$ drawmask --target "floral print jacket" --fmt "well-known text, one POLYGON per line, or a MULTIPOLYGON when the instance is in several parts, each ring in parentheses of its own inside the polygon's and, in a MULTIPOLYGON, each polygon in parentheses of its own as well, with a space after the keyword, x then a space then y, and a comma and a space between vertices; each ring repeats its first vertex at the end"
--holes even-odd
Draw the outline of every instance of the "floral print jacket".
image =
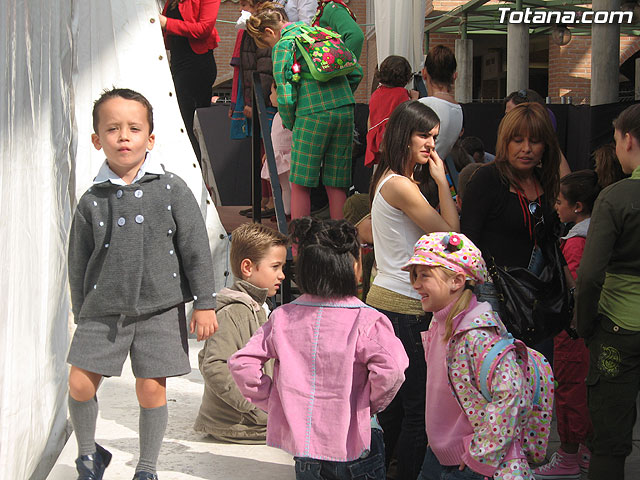
MULTIPOLYGON (((494 371, 491 384, 492 401, 488 402, 481 393, 475 374, 480 370, 482 360, 488 351, 500 338, 500 333, 505 327, 487 302, 479 303, 474 299, 468 308, 453 319, 454 330, 447 347, 447 359, 449 383, 462 409, 473 428, 474 433, 464 438, 465 452, 462 458, 468 467, 484 476, 507 480, 520 480, 533 479, 520 439, 532 407, 533 395, 526 385, 527 381, 514 351, 507 352, 494 371)), ((431 329, 422 336, 427 350, 431 329)))

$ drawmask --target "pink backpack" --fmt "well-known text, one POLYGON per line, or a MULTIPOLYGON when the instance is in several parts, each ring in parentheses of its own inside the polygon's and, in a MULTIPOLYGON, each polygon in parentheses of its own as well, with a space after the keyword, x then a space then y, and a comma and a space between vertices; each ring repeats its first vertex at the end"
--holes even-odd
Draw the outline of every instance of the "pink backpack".
POLYGON ((522 447, 530 463, 541 463, 545 458, 551 426, 554 394, 554 379, 551 366, 543 354, 527 346, 520 340, 516 339, 505 330, 497 341, 485 349, 476 364, 477 387, 488 402, 492 398, 490 387, 495 370, 500 361, 507 352, 515 350, 517 361, 523 372, 533 395, 533 407, 522 426, 522 447))

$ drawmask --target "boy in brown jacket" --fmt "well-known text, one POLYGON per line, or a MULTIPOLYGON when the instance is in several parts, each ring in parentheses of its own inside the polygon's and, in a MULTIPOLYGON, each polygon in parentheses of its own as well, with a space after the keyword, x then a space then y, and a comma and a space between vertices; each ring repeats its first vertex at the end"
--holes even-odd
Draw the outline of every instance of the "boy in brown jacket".
MULTIPOLYGON (((282 269, 286 260, 287 237, 278 232, 258 223, 242 225, 232 232, 231 253, 231 268, 237 280, 231 288, 224 288, 217 295, 217 314, 219 329, 214 337, 207 341, 199 354, 199 367, 204 379, 205 387, 201 407, 194 426, 194 430, 211 435, 215 439, 234 443, 253 444, 265 443, 266 435, 267 414, 246 400, 241 394, 232 378, 227 365, 227 359, 246 344, 251 337, 268 319, 267 297, 275 295, 284 277, 282 269)), ((268 364, 266 374, 271 375, 273 366, 268 364)))

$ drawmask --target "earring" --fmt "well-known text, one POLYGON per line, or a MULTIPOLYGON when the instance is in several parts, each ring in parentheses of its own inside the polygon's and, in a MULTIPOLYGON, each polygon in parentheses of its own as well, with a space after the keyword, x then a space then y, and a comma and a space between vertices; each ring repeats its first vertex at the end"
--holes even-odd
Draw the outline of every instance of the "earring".
POLYGON ((578 213, 578 210, 574 210, 574 213, 578 213))

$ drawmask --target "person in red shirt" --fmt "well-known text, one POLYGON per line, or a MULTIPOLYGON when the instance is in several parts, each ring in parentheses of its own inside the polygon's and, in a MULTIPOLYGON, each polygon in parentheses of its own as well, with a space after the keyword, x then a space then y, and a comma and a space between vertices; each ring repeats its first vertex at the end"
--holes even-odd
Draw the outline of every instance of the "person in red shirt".
MULTIPOLYGON (((558 434, 561 442, 560 448, 552 457, 549 463, 538 468, 533 472, 536 479, 579 479, 581 470, 588 471, 590 453, 584 443, 593 430, 587 405, 587 394, 585 381, 589 365, 589 352, 582 338, 572 338, 565 330, 554 338, 554 363, 553 368, 557 384, 555 397, 558 434)), ((600 189, 596 173, 591 170, 581 170, 565 176, 561 179, 560 190, 555 206, 562 223, 576 223, 561 240, 562 251, 572 276, 576 279, 585 244, 592 210, 600 189)))
POLYGON ((371 96, 369 104, 369 114, 367 140, 367 147, 365 157, 365 165, 371 167, 379 162, 380 152, 380 147, 388 119, 396 106, 411 99, 411 95, 405 87, 412 77, 412 70, 409 63, 404 57, 391 55, 382 62, 379 69, 379 85, 371 96))
POLYGON ((220 38, 215 27, 221 0, 167 0, 159 19, 163 32, 166 48, 171 52, 170 65, 180 111, 190 140, 199 162, 201 161, 201 152, 193 130, 194 112, 198 108, 211 106, 212 87, 218 73, 213 52, 218 45, 220 38))

